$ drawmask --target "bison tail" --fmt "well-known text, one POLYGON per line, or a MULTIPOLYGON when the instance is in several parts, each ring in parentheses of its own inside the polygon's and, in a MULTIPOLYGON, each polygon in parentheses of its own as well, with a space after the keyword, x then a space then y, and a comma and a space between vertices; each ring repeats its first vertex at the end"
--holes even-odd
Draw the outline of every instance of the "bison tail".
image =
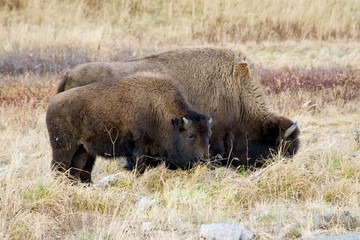
POLYGON ((62 80, 58 86, 57 91, 56 95, 57 94, 60 93, 64 91, 65 91, 66 81, 67 83, 66 78, 65 76, 63 79, 62 77, 62 80))
POLYGON ((71 71, 74 68, 69 68, 71 69, 67 70, 62 78, 62 79, 59 85, 58 86, 57 92, 56 94, 63 92, 66 90, 67 90, 66 87, 69 81, 69 80, 71 77, 69 76, 71 71))

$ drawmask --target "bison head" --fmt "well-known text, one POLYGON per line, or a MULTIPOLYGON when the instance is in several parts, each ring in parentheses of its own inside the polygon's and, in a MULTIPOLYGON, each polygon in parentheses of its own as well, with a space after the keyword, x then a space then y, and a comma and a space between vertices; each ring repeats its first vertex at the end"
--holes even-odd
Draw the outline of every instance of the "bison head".
POLYGON ((212 133, 211 128, 212 119, 207 115, 203 114, 199 114, 191 113, 193 114, 188 114, 182 117, 176 117, 172 118, 172 124, 174 128, 175 134, 173 149, 175 149, 171 155, 171 163, 177 167, 180 167, 184 169, 190 168, 191 166, 201 158, 209 159, 209 140, 212 133))
POLYGON ((300 132, 297 126, 297 121, 293 122, 289 119, 285 117, 275 115, 270 117, 263 123, 263 127, 261 141, 267 147, 265 148, 276 150, 282 154, 290 156, 294 155, 297 151, 300 144, 300 140, 298 139, 300 132))
POLYGON ((294 155, 297 151, 301 142, 298 138, 300 132, 297 126, 297 122, 293 122, 289 119, 279 116, 271 116, 261 124, 260 133, 256 134, 251 132, 245 133, 243 138, 239 138, 235 139, 236 150, 234 151, 234 155, 238 157, 238 159, 233 160, 231 164, 233 166, 237 166, 242 165, 259 167, 264 163, 264 159, 269 158, 274 153, 278 153, 290 156, 294 155))

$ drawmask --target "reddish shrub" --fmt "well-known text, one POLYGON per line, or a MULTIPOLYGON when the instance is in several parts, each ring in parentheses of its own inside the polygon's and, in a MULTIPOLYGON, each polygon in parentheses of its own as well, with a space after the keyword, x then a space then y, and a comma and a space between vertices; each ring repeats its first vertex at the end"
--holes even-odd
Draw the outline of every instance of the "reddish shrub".
POLYGON ((261 77, 262 84, 264 85, 266 94, 276 94, 288 91, 295 93, 307 91, 317 94, 322 94, 325 102, 341 99, 345 100, 345 102, 353 100, 360 97, 360 70, 352 67, 313 68, 309 69, 292 68, 271 69, 259 67, 258 71, 261 77))

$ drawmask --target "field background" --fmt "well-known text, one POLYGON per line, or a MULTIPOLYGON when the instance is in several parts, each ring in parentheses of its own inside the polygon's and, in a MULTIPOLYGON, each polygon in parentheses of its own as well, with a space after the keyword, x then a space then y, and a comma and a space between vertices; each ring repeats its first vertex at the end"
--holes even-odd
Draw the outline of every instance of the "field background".
POLYGON ((225 0, 221 1, 159 0, 78 0, 0 0, 0 239, 198 239, 201 224, 216 222, 235 222, 254 231, 258 239, 302 238, 360 231, 360 129, 360 83, 360 0, 318 0, 225 0), (276 156, 263 168, 256 171, 222 168, 210 169, 205 164, 188 171, 170 171, 162 167, 149 170, 139 177, 122 169, 120 161, 98 159, 93 174, 94 184, 90 186, 71 186, 65 178, 55 179, 50 171, 51 150, 45 123, 45 113, 48 100, 54 95, 64 70, 81 63, 95 61, 122 61, 179 47, 201 45, 219 46, 245 52, 256 64, 271 110, 299 121, 301 132, 301 149, 292 160, 276 156), (316 227, 315 217, 335 213, 336 219, 316 227), (338 217, 347 210, 351 217, 351 224, 346 224, 338 217))

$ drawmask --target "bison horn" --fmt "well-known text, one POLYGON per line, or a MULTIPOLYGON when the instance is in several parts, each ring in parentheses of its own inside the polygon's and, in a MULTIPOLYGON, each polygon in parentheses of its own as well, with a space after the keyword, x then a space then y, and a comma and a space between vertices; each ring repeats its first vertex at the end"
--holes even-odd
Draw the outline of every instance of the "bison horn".
POLYGON ((212 118, 211 117, 208 121, 208 122, 211 126, 212 122, 212 118))
POLYGON ((297 121, 295 121, 293 125, 286 130, 284 134, 284 139, 286 139, 294 132, 297 127, 297 121))
POLYGON ((183 119, 185 125, 189 123, 189 122, 184 116, 183 119))

